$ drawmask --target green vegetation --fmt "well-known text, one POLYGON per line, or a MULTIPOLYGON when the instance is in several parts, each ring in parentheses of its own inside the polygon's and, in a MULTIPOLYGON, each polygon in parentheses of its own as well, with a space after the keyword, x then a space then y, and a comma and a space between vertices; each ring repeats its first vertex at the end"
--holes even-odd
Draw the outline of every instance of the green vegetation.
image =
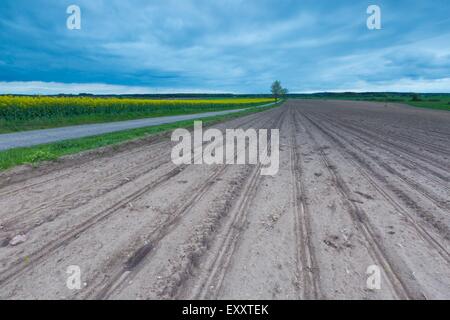
POLYGON ((406 93, 350 93, 328 93, 306 94, 291 94, 288 96, 292 98, 313 99, 339 99, 346 100, 369 101, 389 103, 402 103, 417 107, 444 110, 450 110, 450 94, 428 94, 406 93))
POLYGON ((251 107, 272 102, 271 98, 228 98, 206 99, 146 99, 115 97, 88 97, 84 96, 70 97, 26 96, 0 96, 0 133, 68 126, 73 125, 118 121, 152 117, 180 115, 251 107))
POLYGON ((277 80, 273 82, 271 86, 271 91, 272 95, 276 101, 281 97, 285 97, 288 93, 288 89, 282 87, 281 82, 277 80))
MULTIPOLYGON (((106 146, 115 145, 131 140, 143 138, 159 133, 176 129, 177 128, 189 128, 193 126, 193 120, 188 120, 175 123, 143 128, 129 130, 89 137, 64 141, 25 148, 16 148, 0 152, 0 170, 4 170, 22 164, 36 164, 43 161, 54 160, 66 155, 73 154, 106 146)), ((284 101, 280 101, 278 104, 266 107, 258 108, 248 108, 243 111, 226 115, 197 119, 203 121, 204 125, 209 125, 254 113, 264 111, 281 105, 284 101)))

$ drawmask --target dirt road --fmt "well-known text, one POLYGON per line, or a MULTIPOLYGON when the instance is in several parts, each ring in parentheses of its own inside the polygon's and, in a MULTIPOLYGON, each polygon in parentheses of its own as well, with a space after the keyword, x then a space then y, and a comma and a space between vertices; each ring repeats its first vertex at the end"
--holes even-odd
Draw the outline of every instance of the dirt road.
POLYGON ((450 113, 362 102, 291 100, 282 107, 238 119, 216 126, 220 128, 280 128, 280 170, 276 176, 261 176, 257 165, 195 165, 176 167, 170 160, 171 142, 166 138, 152 139, 98 155, 80 156, 34 170, 22 169, 0 175, 0 299, 175 299, 179 298, 218 299, 450 299, 450 113), (82 285, 81 290, 69 290, 67 284, 69 266, 80 266, 82 285), (369 290, 367 268, 381 271, 380 289, 369 290), (10 241, 17 235, 26 235, 26 241, 13 246, 10 241))

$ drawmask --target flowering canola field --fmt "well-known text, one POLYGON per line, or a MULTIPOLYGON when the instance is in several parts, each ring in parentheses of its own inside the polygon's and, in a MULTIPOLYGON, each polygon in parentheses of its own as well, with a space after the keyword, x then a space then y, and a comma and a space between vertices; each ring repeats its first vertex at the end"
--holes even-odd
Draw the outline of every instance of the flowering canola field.
POLYGON ((147 99, 117 98, 81 97, 57 97, 35 96, 0 96, 0 120, 7 121, 20 121, 38 119, 48 119, 95 115, 102 115, 109 116, 128 114, 140 114, 144 115, 180 113, 187 112, 187 113, 228 109, 254 106, 269 103, 274 99, 262 98, 238 98, 216 99, 179 99, 169 100, 147 99))

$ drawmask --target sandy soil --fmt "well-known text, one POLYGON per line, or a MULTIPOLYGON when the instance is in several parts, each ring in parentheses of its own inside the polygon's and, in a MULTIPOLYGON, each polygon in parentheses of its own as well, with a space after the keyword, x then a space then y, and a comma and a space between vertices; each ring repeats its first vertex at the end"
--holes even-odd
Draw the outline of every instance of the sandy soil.
POLYGON ((274 176, 260 176, 258 165, 193 165, 177 167, 170 160, 171 143, 166 136, 131 144, 95 155, 91 153, 34 169, 20 168, 0 175, 0 298, 7 299, 450 299, 450 144, 450 113, 412 108, 400 105, 341 101, 313 101, 291 100, 282 107, 220 124, 216 128, 280 128, 280 172, 274 176), (67 268, 72 265, 80 266, 82 282, 81 290, 67 289, 67 268), (368 290, 366 269, 373 264, 381 269, 381 289, 368 290), (10 243, 18 235, 25 235, 26 240, 16 245, 10 243))

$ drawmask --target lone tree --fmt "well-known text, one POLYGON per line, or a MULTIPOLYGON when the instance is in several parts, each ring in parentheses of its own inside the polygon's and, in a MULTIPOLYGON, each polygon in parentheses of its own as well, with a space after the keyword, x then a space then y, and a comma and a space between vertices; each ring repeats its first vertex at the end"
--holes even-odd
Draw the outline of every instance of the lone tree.
POLYGON ((287 89, 282 87, 280 81, 276 80, 271 86, 271 92, 276 101, 277 101, 279 97, 284 96, 288 93, 288 91, 287 89))

